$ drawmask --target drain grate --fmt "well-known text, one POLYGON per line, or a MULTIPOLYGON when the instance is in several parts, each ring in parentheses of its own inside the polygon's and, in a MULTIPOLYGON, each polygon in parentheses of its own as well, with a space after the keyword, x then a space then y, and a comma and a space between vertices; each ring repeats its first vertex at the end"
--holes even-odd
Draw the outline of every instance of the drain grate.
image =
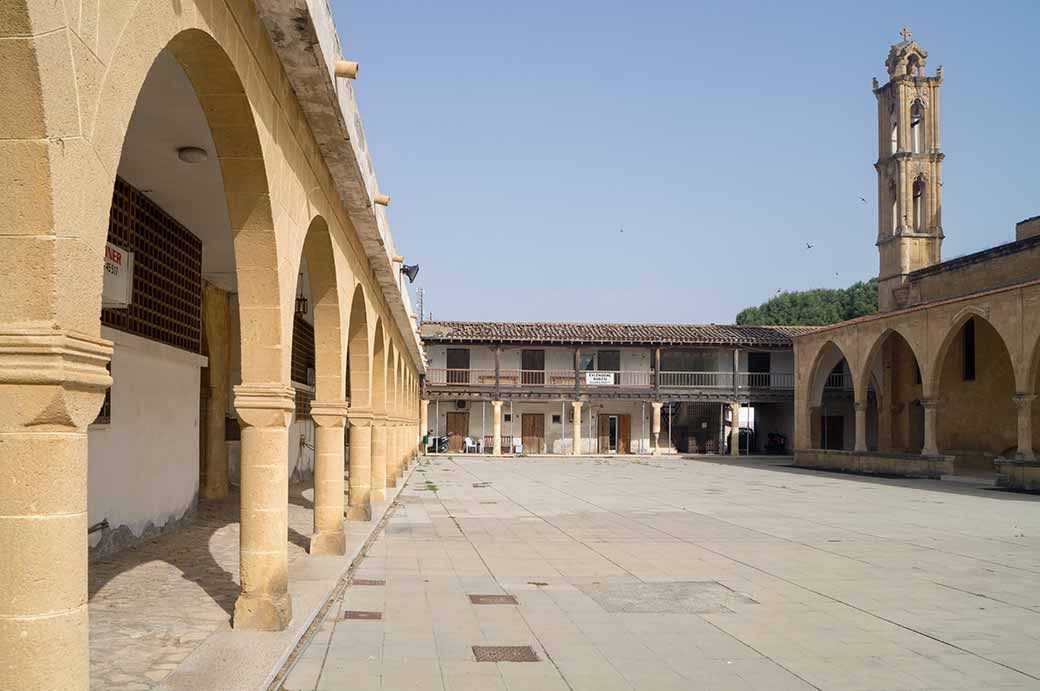
POLYGON ((486 488, 490 486, 491 482, 486 481, 484 482, 480 482, 474 483, 473 482, 472 487, 477 488, 486 488))
POLYGON ((347 620, 382 620, 382 612, 367 611, 345 610, 342 614, 342 619, 347 620))
POLYGON ((478 605, 519 605, 514 595, 480 595, 470 594, 469 597, 471 604, 478 605))
POLYGON ((472 646, 473 653, 477 662, 538 662, 539 658, 534 651, 531 646, 472 646))
POLYGON ((356 578, 351 581, 351 585, 362 586, 382 586, 386 585, 386 581, 381 579, 372 579, 356 578))

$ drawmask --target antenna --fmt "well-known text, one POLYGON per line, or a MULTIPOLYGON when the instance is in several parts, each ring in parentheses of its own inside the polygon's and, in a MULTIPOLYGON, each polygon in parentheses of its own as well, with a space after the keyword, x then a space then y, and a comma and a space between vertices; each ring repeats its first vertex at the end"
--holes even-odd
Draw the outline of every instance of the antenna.
POLYGON ((424 320, 424 288, 420 287, 416 290, 417 294, 418 320, 418 324, 421 325, 424 320))

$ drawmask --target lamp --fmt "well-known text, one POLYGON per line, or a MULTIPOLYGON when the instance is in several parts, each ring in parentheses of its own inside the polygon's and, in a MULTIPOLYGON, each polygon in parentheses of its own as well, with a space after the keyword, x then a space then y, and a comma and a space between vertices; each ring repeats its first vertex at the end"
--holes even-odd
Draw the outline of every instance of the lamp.
POLYGON ((414 281, 419 271, 419 264, 413 265, 402 265, 399 271, 408 278, 410 283, 414 283, 414 281))
POLYGON ((308 306, 308 301, 303 292, 303 273, 300 271, 298 283, 298 288, 299 292, 295 301, 295 314, 298 316, 302 316, 307 314, 308 306))

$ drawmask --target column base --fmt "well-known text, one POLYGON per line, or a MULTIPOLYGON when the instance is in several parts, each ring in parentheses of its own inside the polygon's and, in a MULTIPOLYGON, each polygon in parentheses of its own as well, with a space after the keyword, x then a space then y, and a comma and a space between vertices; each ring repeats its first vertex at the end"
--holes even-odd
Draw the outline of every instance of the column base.
POLYGON ((283 593, 277 596, 267 595, 249 595, 242 593, 236 601, 232 624, 233 629, 245 629, 263 631, 281 631, 286 629, 292 618, 292 609, 291 598, 288 593, 283 593))
POLYGON ((341 531, 324 531, 313 534, 310 539, 309 554, 314 555, 328 555, 341 556, 346 553, 345 532, 341 531))
MULTIPOLYGON (((384 501, 386 497, 385 489, 381 488, 375 488, 371 490, 370 496, 372 501, 384 501)), ((389 479, 388 482, 389 485, 389 479)))
POLYGON ((202 498, 206 500, 213 501, 221 500, 227 498, 230 493, 230 486, 223 486, 225 487, 211 488, 203 487, 200 493, 202 498))
POLYGON ((347 520, 352 521, 370 521, 372 517, 371 505, 363 505, 361 506, 348 506, 346 513, 347 520))

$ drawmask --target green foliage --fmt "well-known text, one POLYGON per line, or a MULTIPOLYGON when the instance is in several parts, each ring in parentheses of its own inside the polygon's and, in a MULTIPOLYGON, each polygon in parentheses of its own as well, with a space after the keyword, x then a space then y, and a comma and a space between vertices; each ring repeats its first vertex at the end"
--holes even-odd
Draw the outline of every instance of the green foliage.
POLYGON ((750 307, 743 310, 736 316, 736 324, 741 325, 801 325, 822 326, 874 313, 878 310, 877 293, 877 278, 864 282, 858 282, 846 289, 817 289, 802 291, 784 292, 757 307, 750 307))

